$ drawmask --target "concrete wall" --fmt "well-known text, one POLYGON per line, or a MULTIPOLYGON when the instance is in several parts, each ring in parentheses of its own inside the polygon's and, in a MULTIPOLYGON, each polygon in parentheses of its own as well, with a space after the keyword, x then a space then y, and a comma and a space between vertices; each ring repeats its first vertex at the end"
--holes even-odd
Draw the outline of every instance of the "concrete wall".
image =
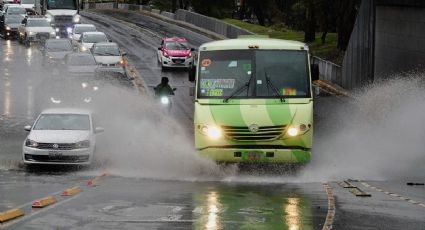
POLYGON ((420 69, 425 69, 425 0, 362 0, 357 18, 343 62, 342 86, 349 89, 359 87, 379 79, 389 78, 392 74, 420 69))
POLYGON ((418 69, 424 69, 425 65, 425 8, 419 8, 400 6, 376 6, 376 13, 375 42, 375 79, 387 78, 390 74, 418 69))
POLYGON ((347 89, 352 89, 373 81, 374 53, 373 54, 374 38, 374 0, 364 0, 360 6, 358 14, 349 43, 344 58, 342 68, 342 75, 341 86, 347 89))

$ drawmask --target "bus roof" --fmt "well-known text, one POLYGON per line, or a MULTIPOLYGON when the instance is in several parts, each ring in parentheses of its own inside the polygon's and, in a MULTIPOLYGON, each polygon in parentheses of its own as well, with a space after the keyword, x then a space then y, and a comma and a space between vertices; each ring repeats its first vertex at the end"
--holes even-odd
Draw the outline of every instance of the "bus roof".
POLYGON ((293 50, 308 50, 308 46, 304 43, 296 41, 287 40, 275 39, 260 37, 257 38, 253 37, 243 37, 236 39, 231 39, 216 41, 211 42, 203 44, 199 49, 200 51, 213 50, 224 50, 247 49, 272 49, 293 50))

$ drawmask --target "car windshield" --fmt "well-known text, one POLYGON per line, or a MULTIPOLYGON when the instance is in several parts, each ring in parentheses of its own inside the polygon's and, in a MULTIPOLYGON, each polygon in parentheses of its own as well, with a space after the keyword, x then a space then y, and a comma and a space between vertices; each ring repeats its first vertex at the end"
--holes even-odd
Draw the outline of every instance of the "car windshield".
POLYGON ((96 31, 96 27, 92 26, 77 26, 76 28, 75 26, 74 33, 77 34, 82 34, 84 32, 94 32, 96 31))
POLYGON ((21 0, 21 4, 33 4, 36 2, 33 0, 21 0))
POLYGON ((46 49, 49 51, 72 51, 73 49, 71 43, 67 40, 53 40, 51 41, 47 41, 46 44, 46 49))
POLYGON ((166 49, 171 50, 185 50, 189 49, 188 43, 184 42, 166 42, 165 45, 166 49))
POLYGON ((96 65, 96 62, 94 58, 90 55, 85 55, 83 56, 70 56, 68 59, 68 60, 67 64, 71 66, 85 66, 96 65))
POLYGON ((88 34, 90 35, 84 34, 82 40, 85 43, 92 43, 107 42, 108 40, 106 36, 107 35, 101 34, 88 34))
POLYGON ((107 45, 103 45, 101 46, 95 46, 93 53, 94 55, 105 56, 119 56, 120 54, 118 46, 114 45, 106 46, 107 45))
POLYGON ((77 10, 76 0, 47 0, 47 9, 64 9, 77 10))
POLYGON ((90 130, 90 120, 89 115, 73 114, 42 114, 37 121, 34 127, 34 130, 90 130))
POLYGON ((26 14, 26 9, 22 7, 8 7, 7 12, 7 14, 26 14))
POLYGON ((301 98, 306 98, 310 97, 310 87, 308 69, 308 56, 307 51, 295 50, 229 50, 227 51, 205 51, 201 53, 200 60, 198 94, 198 98, 226 98, 231 96, 234 98, 276 98, 280 97, 301 98))
POLYGON ((29 27, 51 27, 49 22, 46 20, 28 20, 26 26, 29 27))
POLYGON ((8 16, 10 17, 5 17, 5 21, 6 25, 8 23, 21 23, 23 19, 23 17, 15 17, 17 16, 12 17, 8 16))

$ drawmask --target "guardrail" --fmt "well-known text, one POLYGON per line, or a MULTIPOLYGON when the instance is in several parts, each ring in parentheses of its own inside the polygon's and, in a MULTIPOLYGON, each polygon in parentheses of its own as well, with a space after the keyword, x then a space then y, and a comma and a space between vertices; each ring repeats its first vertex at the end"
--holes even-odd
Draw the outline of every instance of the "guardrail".
POLYGON ((343 87, 346 88, 344 87, 346 86, 342 85, 344 81, 343 82, 342 71, 342 67, 336 64, 318 57, 313 57, 313 63, 319 65, 320 79, 328 81, 343 87))

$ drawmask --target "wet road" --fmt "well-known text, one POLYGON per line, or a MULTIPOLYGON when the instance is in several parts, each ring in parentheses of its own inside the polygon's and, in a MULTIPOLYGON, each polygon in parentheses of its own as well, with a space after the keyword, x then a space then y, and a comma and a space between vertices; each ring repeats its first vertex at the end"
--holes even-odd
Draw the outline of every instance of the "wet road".
MULTIPOLYGON (((0 62, 0 161, 0 212, 11 208, 20 207, 26 211, 26 216, 0 226, 7 229, 291 229, 322 229, 328 212, 328 198, 320 179, 300 178, 283 175, 241 175, 230 172, 224 174, 213 171, 209 176, 197 171, 181 172, 165 164, 152 165, 167 174, 174 174, 174 179, 167 179, 155 171, 151 174, 137 171, 123 173, 108 164, 83 169, 67 168, 52 168, 27 171, 19 164, 21 147, 26 134, 22 127, 32 122, 37 110, 36 106, 37 93, 46 82, 47 74, 41 66, 40 53, 36 47, 25 48, 14 41, 0 40, 2 58, 0 62), (57 197, 59 203, 44 209, 31 209, 31 201, 50 195, 57 197), (82 187, 82 192, 73 197, 60 197, 61 191, 76 185, 82 187), (87 181, 106 171, 111 174, 101 178, 95 187, 87 186, 87 181)), ((425 193, 424 186, 406 186, 404 181, 367 181, 353 183, 373 197, 357 197, 336 183, 331 183, 336 200, 334 229, 425 229, 425 193)), ((91 14, 85 14, 85 20, 93 23, 129 53, 129 58, 139 72, 146 85, 150 87, 157 84, 161 76, 169 76, 172 85, 178 88, 174 110, 177 121, 190 136, 192 129, 192 99, 189 95, 189 83, 185 72, 162 72, 156 62, 156 50, 160 37, 166 35, 188 36, 192 45, 197 46, 209 38, 140 15, 117 13, 115 17, 129 21, 137 21, 137 25, 91 14)), ((126 159, 124 166, 144 165, 138 157, 126 159)), ((328 103, 342 103, 328 98, 321 98, 317 104, 324 106, 328 103)), ((144 100, 136 101, 127 100, 132 107, 143 106, 144 100)), ((122 142, 121 148, 132 148, 128 142, 122 142)), ((325 115, 326 111, 318 110, 319 115, 325 115)), ((192 164, 196 164, 198 160, 194 158, 192 164)))

